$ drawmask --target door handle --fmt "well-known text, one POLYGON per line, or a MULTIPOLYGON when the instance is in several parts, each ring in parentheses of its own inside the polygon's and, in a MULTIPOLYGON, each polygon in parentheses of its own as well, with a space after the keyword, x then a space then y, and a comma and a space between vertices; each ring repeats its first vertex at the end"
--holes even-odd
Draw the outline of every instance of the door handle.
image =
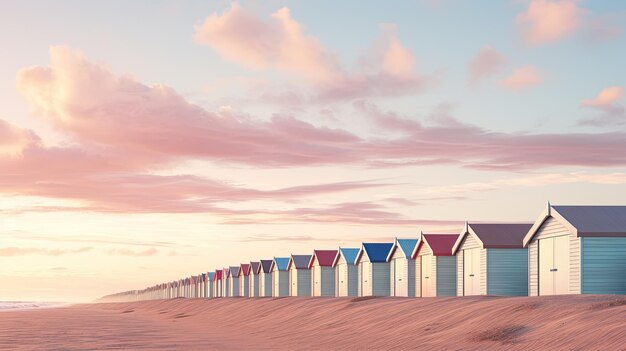
POLYGON ((429 279, 429 277, 425 277, 425 279, 429 279))
POLYGON ((551 271, 549 272, 555 272, 559 269, 553 268, 549 270, 551 271))
POLYGON ((474 274, 470 274, 469 277, 474 277, 474 274))

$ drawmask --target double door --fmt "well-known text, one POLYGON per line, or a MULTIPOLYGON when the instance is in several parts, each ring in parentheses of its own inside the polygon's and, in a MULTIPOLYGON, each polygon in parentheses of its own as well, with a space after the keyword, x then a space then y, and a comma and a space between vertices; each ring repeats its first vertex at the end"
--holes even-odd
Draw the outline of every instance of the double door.
POLYGON ((552 238, 539 239, 539 295, 548 295, 567 294, 569 291, 569 236, 550 237, 552 238))

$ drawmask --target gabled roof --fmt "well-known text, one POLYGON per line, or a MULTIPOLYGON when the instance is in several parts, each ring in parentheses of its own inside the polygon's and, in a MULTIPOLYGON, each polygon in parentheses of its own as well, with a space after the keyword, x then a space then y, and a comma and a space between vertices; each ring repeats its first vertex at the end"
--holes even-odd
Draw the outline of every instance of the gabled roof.
POLYGON ((209 272, 207 273, 209 281, 214 281, 215 279, 215 273, 213 272, 209 272))
POLYGON ((230 270, 228 268, 224 268, 223 271, 223 278, 226 279, 230 277, 230 270))
POLYGON ((456 254, 456 252, 467 235, 473 235, 481 244, 483 248, 523 248, 523 239, 533 225, 532 223, 466 223, 464 230, 458 237, 452 251, 456 254))
POLYGON ((314 250, 314 254, 312 255, 308 266, 311 268, 316 260, 320 266, 331 267, 333 266, 333 261, 337 254, 337 250, 314 250))
POLYGON ((415 247, 412 257, 416 258, 420 250, 425 244, 429 246, 434 256, 453 256, 452 249, 456 241, 459 236, 458 234, 422 234, 421 239, 419 245, 415 247))
POLYGON ((293 266, 295 266, 295 269, 309 269, 309 263, 311 259, 312 255, 291 255, 291 257, 288 264, 288 268, 286 269, 290 269, 293 266))
POLYGON ((393 246, 393 243, 363 243, 361 248, 358 254, 355 263, 359 263, 361 258, 363 254, 366 254, 371 262, 387 262, 387 257, 393 246))
POLYGON ((601 237, 615 237, 626 236, 626 206, 571 206, 551 205, 548 203, 537 220, 524 238, 524 246, 528 245, 541 226, 548 218, 552 217, 578 237, 590 236, 601 237))
POLYGON ((287 270, 288 265, 290 261, 290 257, 275 257, 272 262, 271 269, 273 270, 275 266, 276 268, 276 269, 280 271, 284 271, 287 270))
POLYGON ((418 243, 419 239, 400 239, 396 238, 392 248, 389 252, 387 259, 388 262, 394 254, 397 249, 401 250, 405 258, 410 259, 414 250, 418 243))
POLYGON ((220 280, 222 279, 223 271, 221 270, 216 270, 215 273, 216 280, 220 280))
POLYGON ((273 262, 273 260, 260 260, 262 272, 265 273, 271 273, 271 269, 273 262))
POLYGON ((229 276, 232 277, 236 277, 238 276, 240 267, 238 266, 230 266, 229 269, 229 276))
POLYGON ((348 264, 354 265, 358 254, 360 249, 356 248, 342 248, 340 247, 334 259, 333 264, 334 268, 337 264, 339 260, 340 256, 343 256, 347 263, 348 264))
POLYGON ((240 267, 238 276, 244 275, 242 276, 248 276, 250 273, 250 264, 246 264, 242 263, 241 265, 240 263, 240 267))
POLYGON ((260 262, 256 261, 252 262, 250 262, 251 269, 251 273, 256 275, 260 273, 260 271, 261 267, 260 262))

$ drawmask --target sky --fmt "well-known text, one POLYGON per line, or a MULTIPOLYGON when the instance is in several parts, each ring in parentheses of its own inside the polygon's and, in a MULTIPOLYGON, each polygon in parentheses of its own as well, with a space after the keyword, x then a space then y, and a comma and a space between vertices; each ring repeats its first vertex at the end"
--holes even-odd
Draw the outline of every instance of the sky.
POLYGON ((0 7, 0 297, 0 301, 90 301, 106 294, 145 287, 249 261, 342 247, 358 247, 362 241, 392 241, 394 237, 417 237, 421 233, 459 233, 465 221, 533 222, 549 200, 553 204, 624 204, 626 193, 626 4, 620 1, 389 1, 377 4, 352 1, 25 1, 4 1, 0 7))

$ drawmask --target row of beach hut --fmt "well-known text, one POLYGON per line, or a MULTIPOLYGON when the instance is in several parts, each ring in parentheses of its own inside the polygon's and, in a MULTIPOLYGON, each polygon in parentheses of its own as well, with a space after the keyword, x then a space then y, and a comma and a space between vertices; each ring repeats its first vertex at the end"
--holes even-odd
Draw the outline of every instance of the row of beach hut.
POLYGON ((103 297, 104 301, 120 301, 176 298, 318 296, 394 296, 417 297, 487 295, 526 296, 565 294, 626 294, 626 206, 555 206, 548 204, 535 223, 479 223, 467 222, 459 234, 433 234, 421 233, 418 238, 399 239, 385 243, 362 243, 359 247, 328 250, 314 250, 312 254, 277 257, 239 264, 141 290, 134 290, 103 297))

